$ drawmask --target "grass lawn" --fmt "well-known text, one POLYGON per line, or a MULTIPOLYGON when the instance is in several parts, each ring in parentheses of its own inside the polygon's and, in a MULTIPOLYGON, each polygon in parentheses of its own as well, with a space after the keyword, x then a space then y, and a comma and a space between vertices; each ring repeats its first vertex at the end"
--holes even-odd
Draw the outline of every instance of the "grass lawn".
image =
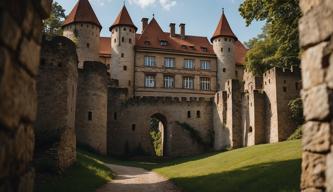
POLYGON ((241 192, 245 191, 250 192, 257 192, 261 191, 270 192, 281 192, 300 191, 299 187, 301 170, 301 143, 299 139, 295 141, 290 141, 274 144, 259 145, 251 147, 234 150, 205 157, 199 157, 192 159, 185 159, 158 165, 144 165, 145 168, 148 168, 169 178, 178 186, 189 192, 195 192, 199 191, 206 192, 241 192))
POLYGON ((71 167, 62 175, 44 175, 37 177, 35 184, 35 191, 40 192, 61 192, 59 191, 68 192, 92 192, 108 182, 112 180, 112 173, 102 162, 97 159, 87 155, 81 152, 77 152, 77 162, 71 167))

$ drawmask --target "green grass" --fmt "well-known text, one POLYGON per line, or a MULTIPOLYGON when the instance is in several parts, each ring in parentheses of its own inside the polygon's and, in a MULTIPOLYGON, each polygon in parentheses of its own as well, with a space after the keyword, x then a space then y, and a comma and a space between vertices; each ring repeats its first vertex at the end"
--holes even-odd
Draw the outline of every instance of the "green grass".
POLYGON ((36 180, 35 191, 40 192, 57 192, 61 191, 74 192, 91 192, 102 186, 108 182, 112 180, 112 173, 109 168, 104 165, 103 162, 91 156, 86 153, 78 152, 77 155, 77 162, 71 167, 67 170, 61 175, 42 175, 38 176, 36 180))
MULTIPOLYGON (((149 167, 154 171, 171 179, 178 186, 189 192, 201 191, 208 192, 228 192, 239 191, 256 192, 260 191, 281 192, 299 191, 299 187, 301 168, 301 147, 300 140, 296 140, 274 144, 260 145, 252 147, 239 149, 213 155, 208 157, 189 159, 184 159, 184 162, 177 161, 156 166, 156 165, 149 167)), ((146 164, 145 168, 149 168, 146 164)))

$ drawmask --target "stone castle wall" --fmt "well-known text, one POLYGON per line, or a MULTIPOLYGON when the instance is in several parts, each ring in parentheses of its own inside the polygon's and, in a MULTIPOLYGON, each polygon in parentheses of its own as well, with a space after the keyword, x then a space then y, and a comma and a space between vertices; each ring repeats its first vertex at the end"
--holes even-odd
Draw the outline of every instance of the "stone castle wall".
POLYGON ((77 46, 77 53, 79 61, 79 68, 82 68, 85 61, 100 61, 99 53, 100 49, 100 31, 101 29, 97 26, 92 24, 86 23, 76 23, 65 26, 63 29, 64 30, 63 35, 64 36, 72 40, 77 46))
POLYGON ((227 101, 227 92, 225 91, 220 91, 215 95, 214 99, 213 110, 213 117, 214 137, 214 149, 217 150, 221 150, 226 148, 230 146, 230 132, 226 127, 226 121, 227 101))
POLYGON ((143 149, 147 155, 153 155, 153 149, 149 131, 149 123, 152 116, 158 116, 163 118, 165 125, 164 135, 165 139, 165 155, 171 157, 192 155, 202 152, 204 147, 198 144, 195 139, 192 138, 187 130, 178 125, 177 121, 181 123, 186 123, 188 124, 200 133, 200 135, 205 141, 209 142, 209 132, 212 127, 212 107, 211 102, 200 100, 193 101, 179 100, 178 98, 160 97, 151 97, 135 98, 128 100, 117 100, 124 92, 120 89, 117 96, 117 90, 112 89, 113 98, 111 102, 113 102, 108 109, 109 127, 109 153, 115 155, 125 155, 125 153, 133 153, 139 148, 143 149))
POLYGON ((107 114, 108 96, 107 87, 108 79, 106 67, 104 64, 97 62, 84 62, 84 69, 79 69, 79 81, 77 103, 76 110, 76 121, 75 125, 76 127, 77 139, 79 144, 88 146, 93 149, 102 154, 106 154, 107 150, 107 114))
POLYGON ((39 69, 39 74, 37 77, 37 86, 38 100, 37 117, 35 125, 36 145, 36 158, 39 159, 47 158, 54 161, 54 166, 58 169, 63 170, 73 164, 76 158, 75 114, 78 74, 77 67, 78 63, 75 44, 70 40, 64 37, 55 37, 50 40, 43 40, 41 54, 41 63, 39 69))
POLYGON ((51 2, 47 0, 34 0, 16 1, 2 0, 0 4, 0 103, 0 191, 33 191, 34 179, 34 170, 32 167, 32 162, 34 147, 34 130, 33 125, 36 117, 37 105, 36 76, 38 72, 39 63, 42 25, 42 19, 44 19, 50 14, 51 8, 51 2))
POLYGON ((332 142, 333 96, 333 41, 333 6, 332 1, 328 0, 319 1, 313 0, 301 0, 300 3, 303 15, 299 23, 300 39, 300 44, 304 51, 302 55, 302 66, 303 86, 302 95, 304 106, 304 114, 306 122, 303 128, 303 139, 302 144, 303 152, 301 186, 302 191, 333 191, 333 163, 332 142))

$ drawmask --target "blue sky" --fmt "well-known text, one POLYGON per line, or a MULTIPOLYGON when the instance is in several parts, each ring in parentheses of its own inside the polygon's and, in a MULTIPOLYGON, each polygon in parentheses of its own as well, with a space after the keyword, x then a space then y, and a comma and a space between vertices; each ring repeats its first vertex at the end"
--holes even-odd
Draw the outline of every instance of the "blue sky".
MULTIPOLYGON (((177 33, 179 32, 178 23, 186 23, 186 33, 190 35, 206 36, 206 37, 211 38, 220 18, 223 7, 230 24, 234 32, 241 42, 247 41, 261 32, 261 29, 264 23, 262 22, 254 22, 247 28, 245 22, 238 12, 239 6, 243 0, 126 0, 126 6, 135 25, 139 28, 138 32, 141 32, 141 18, 144 17, 152 18, 152 14, 154 13, 157 20, 164 31, 169 31, 169 23, 173 22, 177 24, 177 33)), ((118 14, 124 2, 123 0, 89 0, 97 16, 103 27, 101 34, 103 36, 110 36, 108 29, 118 14)), ((77 0, 54 0, 62 5, 66 12, 67 15, 74 6, 77 0)))

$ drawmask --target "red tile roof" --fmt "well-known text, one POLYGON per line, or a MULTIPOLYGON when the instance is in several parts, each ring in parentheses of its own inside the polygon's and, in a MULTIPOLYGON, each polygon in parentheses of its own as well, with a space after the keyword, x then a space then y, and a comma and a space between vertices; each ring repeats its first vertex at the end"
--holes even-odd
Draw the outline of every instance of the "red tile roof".
POLYGON ((209 41, 206 37, 190 36, 186 36, 186 38, 182 38, 180 35, 176 35, 173 37, 170 36, 170 33, 163 32, 163 31, 157 22, 155 18, 153 18, 145 29, 142 34, 139 38, 136 43, 136 47, 143 48, 150 48, 159 49, 167 51, 172 51, 192 53, 197 53, 210 55, 214 54, 213 48, 209 41), (167 45, 162 47, 161 41, 166 41, 167 45))
POLYGON ((223 11, 223 13, 220 20, 218 25, 214 33, 212 39, 211 37, 211 41, 212 43, 214 39, 218 37, 231 37, 237 40, 237 38, 233 32, 224 13, 223 11))
MULTIPOLYGON (((136 47, 139 48, 155 49, 165 51, 169 51, 173 52, 182 53, 205 54, 210 56, 215 55, 212 45, 206 37, 192 36, 187 36, 183 40, 179 34, 174 37, 170 37, 170 33, 163 32, 163 31, 157 22, 155 18, 153 18, 144 31, 143 34, 136 34, 136 47), (169 45, 165 46, 161 46, 160 41, 167 41, 169 45), (207 48, 207 52, 202 51, 203 47, 207 48), (149 42, 149 44, 146 43, 149 42)), ((235 43, 235 60, 237 65, 243 65, 245 61, 245 56, 248 49, 238 40, 235 43)), ((101 37, 100 48, 100 54, 104 56, 112 54, 111 45, 111 37, 101 37)))
POLYGON ((74 23, 89 23, 94 24, 101 28, 103 28, 102 27, 93 10, 88 0, 79 0, 73 9, 67 17, 64 22, 63 26, 65 26, 74 23))
POLYGON ((110 28, 110 31, 115 27, 120 25, 134 27, 136 31, 137 29, 138 28, 134 25, 130 16, 125 5, 124 5, 122 9, 116 19, 113 24, 110 28))

